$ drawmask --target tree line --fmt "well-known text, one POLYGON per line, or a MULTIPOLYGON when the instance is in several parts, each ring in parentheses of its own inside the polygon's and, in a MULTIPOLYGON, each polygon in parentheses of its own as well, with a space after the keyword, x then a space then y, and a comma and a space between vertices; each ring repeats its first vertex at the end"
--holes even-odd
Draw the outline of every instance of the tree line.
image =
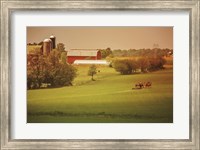
POLYGON ((112 66, 116 71, 121 73, 122 74, 133 74, 137 72, 138 70, 142 73, 146 73, 147 72, 159 70, 164 68, 163 66, 166 62, 164 58, 160 56, 157 56, 153 57, 142 57, 136 58, 120 59, 116 59, 112 62, 112 66))
POLYGON ((164 57, 165 56, 167 57, 173 55, 173 50, 171 49, 166 48, 164 49, 159 48, 147 49, 135 49, 123 50, 119 49, 111 50, 111 48, 106 48, 108 49, 99 49, 101 53, 102 58, 111 57, 123 57, 140 56, 149 56, 147 57, 154 56, 160 56, 164 57))
POLYGON ((121 50, 113 50, 112 53, 113 57, 122 57, 137 56, 162 56, 162 57, 167 56, 173 55, 173 50, 171 49, 165 48, 167 49, 156 48, 152 48, 154 49, 141 49, 135 50, 137 49, 121 50))

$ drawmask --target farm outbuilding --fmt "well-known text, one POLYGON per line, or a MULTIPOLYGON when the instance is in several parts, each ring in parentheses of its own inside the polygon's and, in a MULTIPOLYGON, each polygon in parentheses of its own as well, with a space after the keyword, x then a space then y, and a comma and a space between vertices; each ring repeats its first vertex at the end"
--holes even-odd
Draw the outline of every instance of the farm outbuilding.
POLYGON ((52 42, 52 49, 55 49, 56 47, 56 37, 53 35, 51 35, 50 38, 52 42))
POLYGON ((101 65, 109 65, 110 63, 105 60, 76 60, 75 59, 74 64, 81 65, 81 64, 84 65, 90 64, 101 65))
POLYGON ((50 38, 44 39, 42 43, 42 45, 40 49, 42 55, 44 55, 48 56, 52 50, 56 48, 56 37, 52 35, 51 34, 50 38))
POLYGON ((73 50, 69 50, 67 53, 67 62, 71 64, 74 63, 75 60, 100 60, 101 58, 101 52, 99 50, 95 50, 81 49, 82 50, 78 49, 71 49, 73 50))
POLYGON ((42 50, 42 54, 45 55, 49 55, 49 54, 52 50, 52 45, 53 47, 52 40, 50 39, 47 39, 43 40, 42 50))

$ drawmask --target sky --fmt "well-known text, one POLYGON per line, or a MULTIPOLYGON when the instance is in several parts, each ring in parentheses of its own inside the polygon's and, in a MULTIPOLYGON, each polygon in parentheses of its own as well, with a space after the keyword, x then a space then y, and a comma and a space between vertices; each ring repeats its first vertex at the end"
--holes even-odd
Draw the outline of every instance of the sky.
POLYGON ((65 44, 65 50, 74 49, 104 49, 110 47, 112 50, 117 49, 135 49, 150 48, 154 48, 154 45, 158 45, 160 49, 161 48, 166 48, 173 49, 173 27, 27 27, 27 43, 34 43, 34 42, 38 43, 42 41, 46 38, 48 38, 53 34, 56 38, 56 43, 61 43, 65 44))

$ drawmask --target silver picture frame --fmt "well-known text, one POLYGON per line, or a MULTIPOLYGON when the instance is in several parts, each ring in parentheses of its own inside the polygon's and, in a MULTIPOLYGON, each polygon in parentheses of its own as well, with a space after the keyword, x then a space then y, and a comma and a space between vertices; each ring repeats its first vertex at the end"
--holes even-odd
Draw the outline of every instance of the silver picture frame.
POLYGON ((41 1, 37 0, 0 0, 1 4, 1 43, 1 60, 1 77, 0 81, 1 85, 1 122, 0 126, 1 134, 1 149, 67 149, 138 149, 191 149, 196 150, 200 149, 200 110, 199 97, 200 93, 199 80, 200 76, 199 72, 200 68, 200 33, 199 29, 200 25, 200 0, 156 0, 158 1, 150 0, 146 1, 118 0, 104 0, 96 1, 92 0, 88 1, 66 0, 45 0, 41 1), (12 122, 10 117, 11 107, 12 87, 11 78, 12 68, 10 59, 11 55, 11 15, 18 10, 23 10, 27 11, 32 10, 65 11, 70 10, 102 10, 106 11, 115 10, 120 10, 124 11, 128 10, 145 11, 153 10, 162 11, 168 10, 173 12, 180 11, 189 11, 190 15, 189 34, 190 44, 189 81, 190 87, 189 87, 190 119, 190 137, 188 140, 178 139, 167 139, 169 140, 157 139, 153 140, 149 139, 128 139, 130 140, 123 139, 119 140, 111 139, 65 139, 58 140, 46 139, 41 140, 37 139, 11 139, 11 124, 12 122))

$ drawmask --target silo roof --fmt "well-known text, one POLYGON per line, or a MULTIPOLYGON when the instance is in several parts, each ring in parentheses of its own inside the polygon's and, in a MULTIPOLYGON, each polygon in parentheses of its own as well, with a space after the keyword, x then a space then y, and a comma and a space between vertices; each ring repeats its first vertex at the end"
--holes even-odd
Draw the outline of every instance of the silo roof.
POLYGON ((52 42, 51 39, 44 39, 43 42, 52 42))
POLYGON ((55 36, 53 35, 51 35, 50 38, 55 38, 55 36))

